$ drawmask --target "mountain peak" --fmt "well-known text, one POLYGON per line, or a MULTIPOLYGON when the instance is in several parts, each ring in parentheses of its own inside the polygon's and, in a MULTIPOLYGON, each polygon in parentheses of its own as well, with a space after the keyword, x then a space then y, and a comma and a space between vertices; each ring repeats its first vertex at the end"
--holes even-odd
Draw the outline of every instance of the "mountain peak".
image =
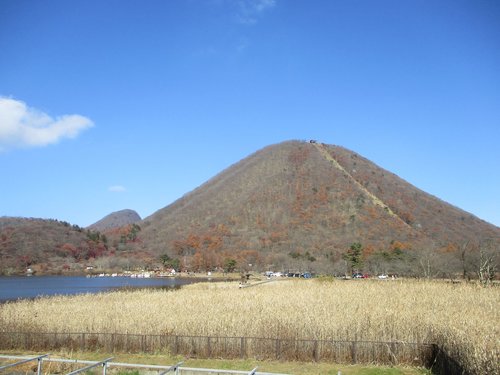
POLYGON ((226 169, 180 199, 145 219, 141 235, 143 249, 158 253, 167 250, 172 256, 195 257, 197 253, 201 258, 214 251, 242 258, 244 254, 254 254, 262 261, 269 264, 290 263, 290 254, 306 254, 327 264, 330 259, 335 258, 353 243, 361 242, 368 251, 383 251, 397 246, 409 249, 433 248, 437 249, 451 245, 456 246, 470 239, 487 238, 500 239, 500 229, 419 189, 356 153, 339 146, 311 141, 288 141, 263 148, 226 169))
POLYGON ((112 229, 139 222, 141 218, 137 212, 128 208, 123 210, 117 211, 107 215, 103 218, 95 223, 87 227, 87 229, 95 231, 104 231, 112 229))

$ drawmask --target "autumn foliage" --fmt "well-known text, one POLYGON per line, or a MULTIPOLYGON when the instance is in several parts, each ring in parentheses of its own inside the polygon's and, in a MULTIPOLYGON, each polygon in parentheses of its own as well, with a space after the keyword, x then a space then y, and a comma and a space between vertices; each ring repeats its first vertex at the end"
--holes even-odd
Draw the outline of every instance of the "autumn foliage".
POLYGON ((45 235, 33 232, 35 221, 29 222, 20 230, 7 223, 0 226, 0 248, 3 264, 20 268, 15 264, 44 262, 55 252, 61 258, 72 258, 77 262, 105 257, 135 258, 139 267, 161 267, 160 255, 165 254, 178 260, 183 268, 190 271, 203 271, 223 268, 227 258, 236 261, 238 268, 286 270, 342 274, 350 272, 344 256, 354 243, 360 243, 363 249, 361 259, 365 272, 374 273, 388 272, 416 276, 451 276, 474 273, 481 253, 467 250, 465 256, 461 250, 465 243, 492 241, 494 247, 500 245, 500 229, 417 188, 359 155, 342 147, 308 142, 290 141, 264 148, 228 168, 173 203, 140 222, 104 231, 106 238, 95 241, 74 228, 53 224, 49 231, 57 241, 44 241, 45 235), (17 255, 29 255, 30 259, 19 259, 17 255))

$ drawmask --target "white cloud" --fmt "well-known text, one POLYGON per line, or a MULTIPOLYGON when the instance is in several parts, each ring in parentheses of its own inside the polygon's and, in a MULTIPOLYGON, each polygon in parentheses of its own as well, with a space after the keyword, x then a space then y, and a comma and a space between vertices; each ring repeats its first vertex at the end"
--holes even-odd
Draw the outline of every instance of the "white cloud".
POLYGON ((109 187, 108 186, 108 191, 113 192, 125 192, 126 190, 127 189, 123 186, 119 185, 114 185, 109 187))
POLYGON ((256 0, 252 2, 254 7, 257 12, 260 12, 273 7, 276 5, 276 0, 256 0))
POLYGON ((248 47, 249 45, 249 43, 247 39, 240 39, 236 47, 236 51, 239 53, 243 53, 248 47))
POLYGON ((264 12, 276 6, 276 0, 238 0, 238 13, 237 17, 238 21, 243 24, 250 25, 257 23, 260 15, 264 12))
POLYGON ((56 143, 65 138, 75 138, 84 130, 93 126, 93 122, 89 119, 80 115, 64 115, 54 119, 45 113, 29 107, 24 102, 4 97, 0 97, 0 151, 5 151, 14 148, 38 147, 56 143))

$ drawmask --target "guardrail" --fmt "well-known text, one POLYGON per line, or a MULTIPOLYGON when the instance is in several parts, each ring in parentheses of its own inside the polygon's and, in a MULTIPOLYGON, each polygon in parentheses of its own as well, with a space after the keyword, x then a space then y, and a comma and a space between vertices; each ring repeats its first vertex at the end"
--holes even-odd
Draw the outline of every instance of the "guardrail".
MULTIPOLYGON (((47 354, 44 355, 42 355, 35 357, 31 358, 25 358, 22 360, 12 363, 0 366, 0 372, 2 372, 7 369, 13 367, 21 365, 30 362, 37 360, 37 374, 40 374, 41 372, 43 358, 47 357, 49 355, 47 354)), ((16 359, 21 357, 14 357, 16 359)))
POLYGON ((159 375, 171 374, 180 375, 191 375, 200 374, 221 375, 225 374, 238 375, 289 375, 283 374, 263 372, 257 372, 257 367, 248 371, 199 368, 182 367, 182 362, 172 365, 152 365, 116 362, 110 361, 114 358, 108 358, 101 361, 92 361, 62 358, 53 358, 48 354, 38 356, 24 356, 0 355, 0 359, 9 360, 14 360, 15 362, 0 366, 0 373, 5 369, 23 365, 29 362, 38 361, 37 375, 42 375, 43 371, 43 362, 54 362, 70 364, 73 366, 86 365, 66 373, 66 375, 74 375, 88 371, 97 367, 102 366, 102 374, 106 375, 108 368, 114 367, 118 367, 141 370, 157 371, 159 375))

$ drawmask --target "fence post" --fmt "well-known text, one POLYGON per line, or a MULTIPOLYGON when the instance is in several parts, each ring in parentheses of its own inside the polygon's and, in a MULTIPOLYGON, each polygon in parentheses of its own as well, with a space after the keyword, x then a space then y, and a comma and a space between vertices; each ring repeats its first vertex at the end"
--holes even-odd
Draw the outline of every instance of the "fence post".
POLYGON ((352 358, 352 364, 356 364, 357 362, 357 340, 353 341, 352 342, 351 352, 352 358))
POLYGON ((391 361, 393 365, 397 365, 398 361, 398 359, 396 355, 396 343, 394 342, 392 342, 390 346, 391 348, 391 361))
POLYGON ((315 340, 314 343, 314 347, 313 351, 314 361, 317 362, 318 362, 319 358, 319 349, 318 340, 315 340))
POLYGON ((38 358, 37 371, 37 375, 42 375, 42 366, 43 358, 45 357, 40 357, 42 358, 38 358))
POLYGON ((276 359, 280 359, 281 354, 280 351, 280 345, 281 347, 280 339, 276 339, 276 359))
POLYGON ((243 337, 241 337, 240 342, 240 358, 245 358, 244 354, 245 352, 245 338, 243 337))
POLYGON ((207 354, 209 358, 211 355, 211 337, 209 336, 207 336, 207 354))

